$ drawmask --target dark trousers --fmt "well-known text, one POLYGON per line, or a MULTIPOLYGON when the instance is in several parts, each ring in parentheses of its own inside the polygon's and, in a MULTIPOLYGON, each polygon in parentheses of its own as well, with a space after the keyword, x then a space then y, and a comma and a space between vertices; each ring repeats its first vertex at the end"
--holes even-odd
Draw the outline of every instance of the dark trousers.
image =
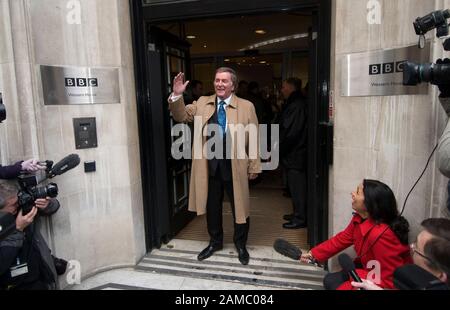
POLYGON ((349 281, 349 274, 343 271, 339 271, 341 272, 332 273, 328 273, 325 277, 323 281, 324 287, 327 290, 336 290, 344 283, 348 281, 349 281))
POLYGON ((289 190, 292 198, 294 209, 294 216, 292 222, 300 224, 306 224, 307 215, 306 212, 307 184, 306 175, 306 171, 303 171, 295 169, 287 169, 287 181, 289 190))
POLYGON ((223 246, 223 215, 222 217, 223 205, 224 191, 226 191, 231 203, 234 222, 234 242, 237 248, 241 248, 245 247, 248 238, 249 224, 250 219, 248 217, 246 224, 236 224, 235 210, 233 188, 233 181, 224 181, 218 173, 216 176, 209 176, 208 189, 207 212, 207 222, 208 232, 210 236, 210 245, 215 246, 223 246))

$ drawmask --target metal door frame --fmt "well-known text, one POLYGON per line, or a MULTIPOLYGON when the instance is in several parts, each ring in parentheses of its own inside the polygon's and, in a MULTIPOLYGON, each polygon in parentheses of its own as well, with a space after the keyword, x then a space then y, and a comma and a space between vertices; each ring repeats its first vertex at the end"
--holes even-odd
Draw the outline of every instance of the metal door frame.
POLYGON ((157 186, 162 177, 157 165, 159 157, 157 149, 160 144, 158 135, 151 135, 152 130, 158 130, 158 124, 154 124, 152 120, 153 107, 149 99, 150 85, 155 82, 156 75, 148 71, 148 62, 146 42, 146 22, 164 22, 212 17, 221 17, 243 15, 267 14, 292 10, 307 10, 316 13, 318 22, 317 26, 318 38, 316 56, 318 60, 315 72, 316 87, 311 83, 310 92, 314 92, 317 96, 318 106, 310 106, 309 130, 309 145, 314 146, 308 164, 308 208, 314 212, 314 223, 309 223, 308 237, 310 245, 313 246, 328 238, 329 167, 332 163, 333 146, 332 141, 332 127, 329 121, 329 95, 331 56, 331 0, 281 0, 277 1, 269 0, 246 1, 236 0, 202 0, 183 3, 144 7, 141 0, 130 0, 137 104, 140 144, 146 242, 147 250, 161 246, 161 223, 165 220, 158 207, 167 191, 157 186))

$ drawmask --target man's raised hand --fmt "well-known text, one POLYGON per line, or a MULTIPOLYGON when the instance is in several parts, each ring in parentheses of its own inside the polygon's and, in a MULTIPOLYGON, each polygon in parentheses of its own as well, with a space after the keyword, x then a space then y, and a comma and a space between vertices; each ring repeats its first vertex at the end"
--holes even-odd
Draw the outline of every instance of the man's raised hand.
POLYGON ((189 83, 189 81, 186 81, 185 83, 185 77, 184 73, 180 72, 174 79, 173 84, 173 92, 174 96, 178 96, 182 95, 185 91, 189 83))

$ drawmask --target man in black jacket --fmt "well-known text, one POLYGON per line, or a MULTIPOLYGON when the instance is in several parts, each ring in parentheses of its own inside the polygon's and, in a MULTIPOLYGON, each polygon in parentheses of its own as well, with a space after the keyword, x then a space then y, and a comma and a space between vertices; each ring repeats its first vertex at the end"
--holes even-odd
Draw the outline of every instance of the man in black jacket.
POLYGON ((303 96, 301 92, 302 88, 302 84, 301 80, 294 78, 288 78, 283 84, 281 92, 286 100, 280 119, 280 154, 281 162, 286 171, 287 177, 287 184, 291 194, 294 208, 293 214, 285 215, 284 219, 289 221, 282 226, 287 229, 294 229, 305 228, 307 224, 306 217, 306 172, 307 150, 307 100, 303 96))
MULTIPOLYGON (((58 264, 65 261, 53 257, 47 244, 41 234, 35 222, 35 216, 40 215, 49 216, 57 212, 60 206, 59 202, 55 199, 39 199, 35 201, 35 205, 32 210, 28 214, 24 215, 22 210, 18 210, 17 191, 17 186, 11 182, 3 181, 0 184, 0 211, 12 214, 16 217, 16 230, 4 239, 0 241, 0 290, 44 290, 57 288, 57 275, 62 273, 63 270, 58 270, 58 264)), ((63 269, 68 266, 65 264, 63 269)))

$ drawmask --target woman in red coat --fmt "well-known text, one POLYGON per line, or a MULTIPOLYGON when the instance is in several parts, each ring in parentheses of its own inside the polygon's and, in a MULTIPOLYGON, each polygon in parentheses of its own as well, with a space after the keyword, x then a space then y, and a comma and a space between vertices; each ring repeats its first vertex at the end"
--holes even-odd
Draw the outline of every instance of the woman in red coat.
MULTIPOLYGON (((370 180, 364 180, 352 194, 352 207, 355 212, 350 223, 346 229, 327 241, 315 247, 301 258, 304 263, 315 259, 320 262, 324 262, 345 249, 353 245, 357 255, 355 262, 357 272, 362 279, 366 279, 373 266, 374 261, 378 262, 380 274, 378 285, 384 288, 393 289, 393 273, 395 269, 412 262, 408 240, 409 225, 405 218, 401 217, 398 211, 395 197, 391 189, 386 185, 378 181, 370 180)), ((330 273, 324 279, 324 289, 352 289, 348 273, 342 272, 330 273)))

